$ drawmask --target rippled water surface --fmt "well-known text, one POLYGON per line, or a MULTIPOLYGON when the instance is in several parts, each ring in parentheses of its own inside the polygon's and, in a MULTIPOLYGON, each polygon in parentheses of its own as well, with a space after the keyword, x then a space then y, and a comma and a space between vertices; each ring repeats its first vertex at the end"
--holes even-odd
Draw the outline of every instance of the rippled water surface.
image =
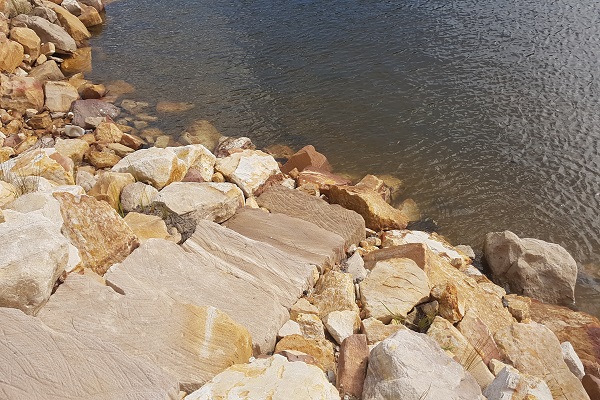
POLYGON ((518 234, 556 242, 570 250, 584 272, 579 281, 579 307, 600 315, 598 280, 600 268, 600 2, 593 0, 518 1, 498 0, 361 1, 357 0, 303 1, 236 0, 221 2, 202 0, 143 1, 125 0, 109 5, 107 26, 91 43, 95 46, 93 80, 126 79, 138 89, 131 97, 152 102, 163 100, 195 102, 195 109, 158 125, 175 136, 193 119, 209 119, 226 135, 249 135, 259 146, 282 142, 296 148, 311 143, 328 156, 336 170, 359 176, 367 173, 396 175, 407 184, 406 195, 416 200, 424 213, 437 221, 443 233, 455 244, 464 243, 480 248, 486 232, 509 229, 518 234))

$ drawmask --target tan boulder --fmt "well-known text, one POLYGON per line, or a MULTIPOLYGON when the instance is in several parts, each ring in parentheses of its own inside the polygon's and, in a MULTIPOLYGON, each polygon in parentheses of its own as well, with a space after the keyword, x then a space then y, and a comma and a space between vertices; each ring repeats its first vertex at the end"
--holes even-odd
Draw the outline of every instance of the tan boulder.
POLYGON ((293 350, 305 353, 311 356, 315 359, 316 365, 324 371, 336 371, 335 360, 332 343, 325 339, 311 339, 298 335, 289 335, 281 339, 277 344, 275 348, 275 353, 287 350, 293 350))
POLYGON ((328 195, 331 186, 337 186, 350 185, 352 182, 348 179, 324 170, 309 166, 305 168, 298 174, 297 181, 299 186, 310 184, 316 185, 320 192, 326 195, 328 195))
POLYGON ((515 294, 508 294, 504 296, 504 300, 509 311, 518 322, 527 322, 530 318, 530 307, 532 300, 531 298, 517 295, 515 294))
POLYGON ((325 333, 324 326, 319 316, 312 314, 300 314, 296 316, 295 322, 299 325, 302 336, 309 339, 325 339, 325 333))
MULTIPOLYGON (((18 196, 22 194, 20 189, 16 186, 11 183, 0 180, 0 208, 4 208, 7 205, 13 202, 18 196)), ((0 179, 2 176, 0 173, 0 179)))
POLYGON ((46 108, 52 112, 68 112, 73 102, 79 99, 79 95, 76 88, 71 85, 67 82, 61 81, 57 82, 49 81, 44 84, 45 103, 46 108))
POLYGON ((152 238, 171 240, 171 235, 168 231, 165 222, 160 217, 152 215, 142 214, 134 212, 130 212, 125 216, 124 220, 138 238, 141 244, 152 238))
POLYGON ((510 363, 522 373, 532 375, 545 380, 555 400, 590 400, 581 383, 571 372, 563 359, 560 343, 552 331, 543 325, 534 322, 529 324, 515 323, 495 333, 494 338, 500 349, 510 363))
POLYGON ((73 39, 78 43, 90 38, 91 34, 82 22, 74 15, 68 11, 64 8, 58 5, 48 1, 44 1, 43 4, 55 12, 62 26, 73 39))
POLYGON ((136 182, 133 184, 125 186, 121 192, 121 196, 120 201, 123 211, 128 212, 136 211, 141 212, 151 210, 151 206, 159 192, 157 189, 150 185, 145 184, 141 182, 136 182))
POLYGON ((360 328, 360 318, 359 313, 355 310, 345 310, 343 311, 332 311, 323 318, 323 323, 326 329, 338 344, 341 344, 347 338, 358 332, 360 328))
POLYGON ((36 60, 40 56, 40 51, 41 41, 37 34, 31 29, 23 27, 13 27, 10 32, 10 39, 21 44, 23 47, 25 54, 29 54, 32 60, 36 60))
POLYGON ((9 174, 5 178, 14 183, 20 183, 24 177, 32 176, 33 177, 41 177, 60 185, 73 185, 74 183, 72 172, 66 170, 61 164, 50 157, 56 151, 53 149, 35 149, 23 153, 17 157, 3 163, 2 168, 9 174))
POLYGON ((375 318, 371 317, 361 321, 361 332, 366 335, 367 339, 367 343, 370 345, 377 343, 384 340, 393 334, 402 329, 408 329, 398 321, 394 321, 387 325, 375 318))
POLYGON ((302 297, 303 298, 298 299, 296 303, 289 309, 290 315, 290 319, 295 321, 297 317, 301 314, 310 314, 319 315, 319 309, 308 301, 306 298, 302 297))
POLYGON ((95 137, 97 142, 110 143, 118 143, 122 140, 123 133, 116 124, 108 122, 101 122, 96 128, 94 132, 95 137))
POLYGON ((378 262, 367 277, 360 284, 361 301, 366 318, 373 317, 385 323, 389 323, 394 319, 403 320, 411 309, 417 305, 428 300, 430 291, 429 281, 425 273, 413 260, 403 258, 378 262))
POLYGON ((272 156, 259 150, 244 150, 241 152, 235 153, 227 157, 221 159, 217 159, 215 166, 215 170, 222 173, 228 181, 235 183, 241 188, 247 198, 254 195, 262 185, 264 185, 272 176, 280 173, 278 164, 272 156))
POLYGON ((41 110, 44 104, 44 93, 42 85, 35 78, 12 76, 10 77, 0 74, 0 108, 11 109, 16 111, 23 112, 28 109, 34 109, 41 110))
POLYGON ((113 172, 126 172, 130 173, 139 181, 151 184, 159 190, 171 183, 181 181, 187 172, 188 167, 183 160, 178 157, 176 152, 169 148, 164 149, 154 148, 150 148, 137 151, 125 157, 112 168, 113 172))
POLYGON ((185 144, 201 144, 210 150, 213 150, 217 146, 219 139, 222 135, 208 120, 198 120, 193 122, 190 126, 188 126, 181 136, 180 141, 185 144))
POLYGON ((87 5, 81 4, 82 11, 78 18, 83 24, 87 28, 99 25, 103 23, 102 17, 96 8, 87 5))
POLYGON ((111 168, 118 164, 122 159, 117 155, 113 152, 109 151, 101 151, 91 150, 87 155, 88 160, 91 165, 98 169, 111 168))
POLYGON ((76 50, 68 57, 66 57, 60 66, 61 71, 66 74, 72 74, 82 72, 88 72, 92 70, 92 52, 91 47, 83 47, 76 50))
POLYGON ((42 64, 37 66, 32 69, 28 76, 36 79, 40 82, 51 81, 59 81, 65 78, 64 75, 54 60, 48 60, 42 64))
POLYGON ((77 49, 77 45, 75 41, 64 28, 57 24, 55 24, 42 17, 25 15, 23 14, 12 20, 17 20, 29 28, 35 31, 40 38, 42 43, 54 43, 56 51, 62 54, 69 54, 73 52, 77 49))
POLYGON ((447 283, 444 287, 435 287, 432 291, 432 297, 438 301, 439 305, 439 312, 440 316, 453 323, 459 322, 464 317, 465 311, 465 307, 464 300, 455 285, 451 283, 447 283))
POLYGON ((487 325, 478 317, 475 311, 470 309, 465 314, 461 321, 457 324, 457 328, 461 333, 477 351, 486 364, 489 366, 492 360, 499 360, 503 358, 491 332, 487 325))
POLYGON ((60 202, 62 215, 64 220, 63 231, 80 253, 83 267, 91 269, 102 276, 113 264, 121 262, 126 257, 139 245, 139 241, 128 226, 111 206, 90 196, 75 196, 69 193, 55 193, 54 197, 60 202))
POLYGON ((85 153, 89 150, 89 145, 86 141, 79 139, 63 139, 57 138, 55 143, 55 147, 56 151, 64 156, 69 158, 76 164, 81 163, 85 153))
POLYGON ((366 227, 374 230, 395 229, 405 229, 408 222, 407 217, 400 211, 386 203, 378 193, 372 190, 355 186, 331 186, 329 194, 329 199, 331 203, 338 204, 348 209, 353 210, 362 216, 365 220, 366 227))
POLYGON ((0 72, 4 72, 13 73, 23 60, 24 56, 24 47, 20 43, 6 38, 6 36, 0 33, 0 72))
POLYGON ((485 389, 484 394, 488 400, 512 400, 523 399, 527 400, 531 399, 540 400, 553 400, 552 394, 548 386, 544 380, 534 376, 522 373, 513 367, 506 365, 498 372, 496 379, 485 389))
POLYGON ((320 278, 315 286, 314 294, 310 300, 319 310, 319 314, 321 318, 326 316, 333 311, 357 310, 354 285, 351 275, 337 271, 331 271, 326 273, 320 278))
POLYGON ((391 192, 390 188, 383 182, 385 181, 374 175, 369 174, 362 178, 356 185, 358 187, 369 189, 378 193, 386 203, 391 204, 391 192))
POLYGON ((121 192, 125 186, 135 183, 134 177, 128 173, 117 173, 108 171, 99 175, 95 185, 91 189, 88 193, 89 196, 92 196, 99 200, 105 201, 114 209, 118 212, 123 213, 120 201, 121 192))

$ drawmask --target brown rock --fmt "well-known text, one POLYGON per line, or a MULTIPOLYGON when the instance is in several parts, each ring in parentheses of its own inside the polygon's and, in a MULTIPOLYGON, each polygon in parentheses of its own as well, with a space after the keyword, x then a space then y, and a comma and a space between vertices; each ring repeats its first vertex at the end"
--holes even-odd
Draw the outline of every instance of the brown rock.
POLYGON ((94 197, 98 200, 106 201, 110 206, 118 212, 123 212, 120 203, 120 195, 124 187, 135 182, 134 177, 128 173, 105 172, 100 174, 96 183, 87 194, 94 197))
POLYGON ((91 34, 85 26, 79 19, 64 8, 58 5, 48 1, 44 1, 44 5, 49 8, 55 12, 61 25, 74 40, 79 43, 91 37, 91 34))
POLYGON ((585 375, 582 380, 582 383, 589 397, 593 400, 600 399, 600 379, 595 376, 591 375, 585 375))
MULTIPOLYGON (((458 290, 453 283, 448 282, 443 288, 439 288, 441 294, 437 297, 434 295, 439 304, 439 315, 452 323, 459 322, 464 317, 465 309, 464 301, 462 298, 462 294, 459 295, 458 290)), ((432 289, 432 294, 435 292, 432 289)))
POLYGON ((52 119, 49 114, 48 112, 43 112, 43 113, 35 115, 28 120, 27 123, 31 128, 36 129, 45 129, 49 128, 52 124, 52 119))
POLYGON ((82 99, 99 99, 103 97, 106 93, 106 87, 101 84, 95 84, 87 83, 78 87, 78 91, 82 99))
POLYGON ((309 355, 313 357, 318 367, 319 367, 324 371, 335 371, 335 360, 332 343, 324 339, 307 339, 300 335, 289 335, 280 340, 275 347, 275 353, 287 350, 295 350, 309 355))
POLYGON ((341 344, 338 362, 337 378, 336 385, 342 398, 346 395, 358 398, 362 397, 363 386, 366 375, 368 362, 369 352, 366 335, 355 334, 345 339, 341 344))
POLYGON ((74 114, 72 124, 85 128, 90 128, 91 126, 84 121, 90 117, 109 117, 114 120, 116 118, 120 115, 120 109, 115 106, 114 105, 104 101, 95 99, 89 99, 85 100, 78 100, 73 103, 72 107, 72 111, 74 114))
POLYGON ((289 158, 288 162, 282 166, 281 171, 286 174, 295 168, 300 172, 310 166, 329 172, 333 171, 326 157, 315 150, 314 146, 309 145, 304 147, 289 158))
POLYGON ((126 133, 123 133, 120 143, 126 146, 135 150, 139 149, 145 144, 144 140, 134 135, 126 133))
POLYGON ((139 241, 133 232, 111 206, 90 196, 77 196, 64 192, 55 192, 54 197, 59 201, 61 208, 61 213, 64 219, 63 232, 70 240, 73 245, 78 249, 81 256, 83 266, 90 269, 102 276, 114 264, 122 261, 139 245, 139 241))
POLYGON ((24 54, 24 50, 23 46, 19 43, 15 41, 7 39, 5 35, 0 35, 0 72, 4 72, 13 73, 23 60, 24 54))
POLYGON ((461 333, 477 351, 486 364, 489 364, 493 359, 497 360, 501 360, 504 358, 501 354, 493 337, 493 335, 488 327, 477 315, 473 310, 468 310, 458 325, 456 326, 461 333))
POLYGON ((374 230, 395 229, 405 229, 408 222, 407 217, 400 211, 394 208, 385 202, 378 193, 366 188, 347 186, 331 186, 329 194, 329 199, 331 203, 338 204, 348 209, 353 210, 362 216, 365 220, 366 227, 374 230))
POLYGON ((351 181, 345 178, 322 169, 309 166, 304 169, 303 171, 298 174, 297 181, 298 185, 315 184, 320 191, 326 195, 328 195, 331 186, 351 185, 351 181))
POLYGON ((58 81, 64 79, 64 75, 54 60, 49 60, 40 65, 33 68, 30 72, 28 76, 36 79, 41 82, 50 81, 58 81))
POLYGON ((391 193, 390 188, 386 185, 384 181, 376 176, 372 175, 366 175, 361 181, 356 184, 357 188, 358 187, 369 189, 378 193, 387 204, 391 203, 391 193))
POLYGON ((95 151, 91 150, 88 155, 88 159, 89 163, 98 169, 110 168, 117 164, 122 159, 114 153, 107 151, 95 151))
POLYGON ((227 157, 236 152, 240 152, 247 149, 253 150, 257 148, 248 137, 220 137, 219 143, 215 149, 214 153, 216 157, 221 158, 227 157))
POLYGON ((83 24, 87 28, 99 25, 103 23, 103 20, 99 12, 94 7, 83 4, 81 4, 82 11, 78 18, 83 24))
POLYGON ((110 143, 119 143, 121 140, 123 135, 122 131, 118 128, 116 124, 108 122, 101 122, 96 128, 94 132, 95 137, 97 142, 110 143))
POLYGON ((20 112, 24 112, 28 109, 32 109, 41 110, 44 104, 44 92, 41 83, 35 79, 30 77, 6 76, 0 73, 0 108, 11 109, 20 112))
POLYGON ((29 54, 32 60, 36 60, 40 54, 40 50, 41 40, 33 30, 28 28, 22 27, 13 27, 10 32, 10 39, 21 44, 23 47, 25 54, 29 54))
POLYGON ((78 48, 70 57, 64 59, 64 61, 61 65, 61 69, 63 73, 70 74, 81 72, 86 72, 91 71, 92 67, 92 54, 91 47, 78 48))
POLYGON ((393 334, 402 329, 408 329, 403 325, 399 324, 396 320, 387 325, 375 318, 370 318, 364 319, 361 323, 361 332, 366 335, 367 341, 369 345, 377 343, 384 340, 393 334))
POLYGON ((526 322, 530 317, 530 311, 529 311, 532 299, 528 297, 519 296, 515 294, 508 294, 503 297, 511 314, 519 322, 526 322))
POLYGON ((290 308, 290 319, 295 321, 300 314, 310 314, 319 315, 319 309, 315 306, 310 303, 306 298, 301 298, 290 308))

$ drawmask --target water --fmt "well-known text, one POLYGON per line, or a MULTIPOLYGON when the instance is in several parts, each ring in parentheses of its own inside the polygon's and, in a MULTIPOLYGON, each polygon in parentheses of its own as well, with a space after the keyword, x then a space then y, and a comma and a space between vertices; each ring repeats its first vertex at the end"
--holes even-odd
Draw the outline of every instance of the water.
POLYGON ((569 250, 583 270, 578 285, 578 307, 600 316, 600 220, 599 216, 600 190, 600 3, 594 0, 517 1, 495 0, 366 1, 362 0, 299 1, 233 0, 228 2, 174 0, 169 2, 124 0, 108 6, 108 23, 94 39, 94 71, 88 77, 98 80, 126 79, 138 89, 131 97, 154 103, 161 100, 195 102, 193 111, 159 122, 159 126, 176 137, 192 119, 209 119, 226 135, 249 135, 258 146, 282 142, 296 148, 311 143, 328 156, 335 170, 361 176, 367 173, 395 175, 406 183, 406 195, 415 199, 424 213, 437 221, 443 234, 455 244, 469 244, 480 250, 486 232, 509 229, 521 236, 535 237, 561 244, 569 250))

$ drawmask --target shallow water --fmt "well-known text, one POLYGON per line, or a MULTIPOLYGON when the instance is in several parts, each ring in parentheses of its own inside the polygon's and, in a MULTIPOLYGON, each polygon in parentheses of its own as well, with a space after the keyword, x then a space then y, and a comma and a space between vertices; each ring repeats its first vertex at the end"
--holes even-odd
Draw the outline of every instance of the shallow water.
POLYGON ((273 2, 264 0, 219 2, 205 0, 164 2, 124 0, 108 6, 108 21, 102 32, 94 38, 94 70, 88 77, 98 80, 126 79, 138 89, 129 97, 154 103, 160 100, 195 102, 194 110, 160 122, 159 126, 176 137, 192 119, 209 119, 226 135, 249 135, 259 146, 282 142, 297 148, 310 143, 327 155, 336 170, 361 176, 367 173, 395 175, 406 183, 406 195, 416 200, 425 215, 435 219, 451 242, 469 244, 479 250, 486 232, 510 229, 517 234, 557 242, 568 249, 584 271, 579 281, 578 306, 600 316, 599 272, 600 268, 600 62, 600 3, 593 0, 528 1, 492 0, 367 1, 351 0, 273 2))

